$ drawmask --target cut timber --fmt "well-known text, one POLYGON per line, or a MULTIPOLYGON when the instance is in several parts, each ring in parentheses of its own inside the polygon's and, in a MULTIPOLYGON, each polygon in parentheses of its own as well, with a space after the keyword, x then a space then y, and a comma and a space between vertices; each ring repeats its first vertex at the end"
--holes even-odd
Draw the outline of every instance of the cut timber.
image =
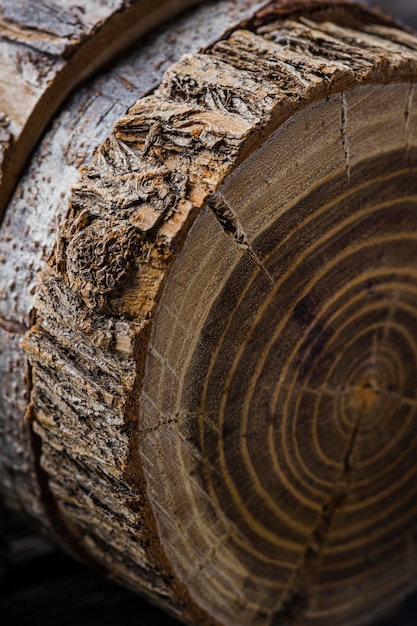
MULTIPOLYGON (((30 322, 23 344, 31 364, 28 417, 40 460, 38 472, 48 496, 49 523, 62 538, 129 587, 147 595, 186 622, 215 625, 356 626, 370 624, 393 609, 417 583, 416 381, 417 291, 417 37, 398 28, 390 19, 345 1, 273 2, 205 49, 184 56, 167 70, 159 87, 131 107, 81 171, 60 221, 54 249, 38 275, 32 322, 4 316, 3 329, 14 338, 30 322)), ((4 238, 13 258, 12 241, 4 238)))
POLYGON ((146 32, 182 9, 195 4, 198 0, 115 0, 108 2, 96 0, 0 0, 0 221, 10 196, 28 157, 52 116, 74 87, 107 61, 146 32))
MULTIPOLYGON (((220 37, 225 28, 230 28, 240 20, 251 15, 256 6, 252 0, 224 0, 214 3, 207 3, 165 25, 134 47, 127 56, 122 57, 105 72, 91 80, 75 93, 52 124, 19 184, 8 208, 0 233, 0 491, 9 508, 16 509, 38 522, 48 535, 79 553, 79 547, 71 539, 71 532, 60 516, 49 487, 47 478, 39 463, 40 441, 25 419, 31 383, 30 369, 22 347, 23 336, 33 322, 33 297, 36 287, 36 276, 53 249, 56 225, 65 211, 71 186, 77 182, 79 165, 90 162, 92 147, 100 145, 106 138, 115 119, 124 114, 133 100, 155 88, 168 67, 185 53, 207 46, 220 37)), ((162 587, 160 570, 151 571, 148 576, 159 579, 158 586, 162 587)), ((259 0, 258 7, 265 1, 259 0)))

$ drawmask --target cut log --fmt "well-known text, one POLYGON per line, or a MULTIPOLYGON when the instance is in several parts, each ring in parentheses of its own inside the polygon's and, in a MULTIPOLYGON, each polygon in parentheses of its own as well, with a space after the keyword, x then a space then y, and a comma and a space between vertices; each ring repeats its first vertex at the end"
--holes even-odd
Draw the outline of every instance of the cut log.
POLYGON ((70 101, 39 149, 8 208, 0 239, 3 268, 0 287, 3 447, 0 451, 3 491, 7 503, 40 520, 65 548, 105 569, 113 577, 188 623, 235 626, 320 625, 354 626, 371 624, 392 610, 417 584, 416 434, 417 148, 417 38, 384 15, 343 0, 290 0, 261 5, 225 0, 196 10, 155 37, 70 101), (153 91, 154 70, 146 72, 148 84, 137 85, 136 68, 158 66, 162 82, 153 91), (143 96, 108 130, 108 120, 123 114, 133 85, 143 96), (120 85, 120 101, 114 103, 115 84, 120 85), (177 38, 183 27, 192 37, 177 38))

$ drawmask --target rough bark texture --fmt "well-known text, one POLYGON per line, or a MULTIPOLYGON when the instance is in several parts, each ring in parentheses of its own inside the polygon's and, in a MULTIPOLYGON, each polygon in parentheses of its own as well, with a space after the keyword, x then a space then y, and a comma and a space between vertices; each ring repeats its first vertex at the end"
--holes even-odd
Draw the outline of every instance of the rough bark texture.
MULTIPOLYGON (((69 199, 56 184, 42 238, 43 259, 35 236, 36 212, 24 202, 31 183, 40 196, 49 182, 30 177, 7 211, 2 241, 7 280, 19 275, 18 254, 9 252, 24 224, 29 226, 34 264, 26 298, 13 299, 13 285, 4 286, 2 336, 5 423, 15 423, 17 389, 24 390, 17 413, 30 401, 26 416, 41 466, 31 473, 42 486, 46 518, 62 541, 100 564, 118 580, 158 602, 185 621, 214 624, 368 624, 394 606, 416 583, 416 522, 412 426, 416 400, 413 364, 417 115, 414 83, 417 75, 417 39, 388 18, 348 2, 273 2, 207 46, 184 56, 164 73, 161 84, 122 116, 75 181, 74 166, 88 157, 78 141, 65 153, 72 164, 62 186, 74 183, 69 199), (32 367, 23 379, 21 340, 32 367)), ((39 503, 25 503, 14 460, 34 465, 26 442, 3 463, 6 493, 16 480, 16 505, 29 510, 39 503)), ((84 103, 108 114, 107 95, 84 103)), ((38 158, 54 160, 54 145, 46 142, 38 158)), ((129 89, 132 81, 117 70, 110 76, 129 89)), ((15 441, 28 441, 26 430, 15 441)))
POLYGON ((237 4, 233 1, 205 3, 203 7, 174 21, 140 43, 126 56, 77 92, 53 123, 44 140, 35 154, 12 199, 1 228, 0 247, 0 341, 1 349, 0 404, 0 470, 2 495, 8 505, 34 520, 62 545, 68 545, 79 554, 79 549, 73 545, 71 534, 59 515, 49 489, 46 476, 39 466, 40 441, 25 421, 31 383, 29 366, 21 345, 24 334, 33 322, 33 298, 36 287, 36 276, 52 252, 57 224, 66 208, 71 186, 77 182, 79 166, 90 161, 93 149, 106 139, 114 121, 124 113, 134 100, 155 88, 167 68, 183 54, 211 44, 225 29, 233 25, 256 8, 256 4, 248 0, 237 4))
POLYGON ((161 0, 154 2, 147 0, 82 0, 76 3, 71 0, 1 0, 0 6, 0 220, 25 162, 51 117, 73 88, 103 64, 150 29, 198 0, 161 0))

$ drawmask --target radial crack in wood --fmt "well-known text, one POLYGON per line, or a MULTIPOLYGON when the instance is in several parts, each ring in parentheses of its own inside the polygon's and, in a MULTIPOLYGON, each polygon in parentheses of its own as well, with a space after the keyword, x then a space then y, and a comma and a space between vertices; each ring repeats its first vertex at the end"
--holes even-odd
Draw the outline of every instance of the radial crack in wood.
POLYGON ((272 624, 293 624, 302 619, 309 606, 311 599, 312 586, 318 575, 327 541, 327 536, 331 529, 332 523, 336 514, 345 504, 348 494, 349 483, 352 471, 352 460, 362 419, 364 418, 366 410, 365 405, 358 411, 355 425, 352 430, 350 440, 343 459, 343 469, 340 477, 335 483, 334 493, 330 495, 329 500, 322 505, 320 516, 311 534, 311 538, 306 547, 303 560, 295 572, 287 597, 282 603, 282 607, 272 620, 272 624))

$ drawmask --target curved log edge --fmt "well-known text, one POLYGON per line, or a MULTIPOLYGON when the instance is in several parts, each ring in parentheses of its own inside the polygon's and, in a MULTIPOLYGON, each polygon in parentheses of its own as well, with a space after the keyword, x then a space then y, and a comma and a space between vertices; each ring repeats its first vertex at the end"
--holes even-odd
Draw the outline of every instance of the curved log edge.
POLYGON ((199 0, 162 0, 155 2, 148 0, 116 0, 104 4, 99 0, 85 0, 75 3, 70 0, 58 3, 21 0, 1 0, 0 5, 0 214, 0 222, 14 188, 32 151, 51 118, 72 90, 105 63, 148 31, 179 12, 195 4, 199 0))
POLYGON ((63 523, 48 486, 47 476, 39 465, 40 440, 24 420, 31 384, 30 369, 21 345, 24 334, 33 322, 33 295, 36 289, 36 275, 45 263, 53 248, 56 226, 65 211, 71 186, 77 182, 79 166, 90 161, 92 147, 100 145, 107 137, 115 119, 123 115, 134 100, 151 91, 161 81, 164 71, 183 54, 210 45, 223 31, 254 11, 264 1, 242 0, 217 0, 208 2, 182 14, 141 41, 128 53, 76 92, 53 122, 25 172, 10 203, 0 234, 0 490, 9 507, 36 521, 41 530, 84 560, 89 560, 86 554, 80 554, 80 546, 71 541, 71 534, 63 523))
MULTIPOLYGON (((187 375, 182 381, 188 400, 172 407, 158 386, 163 366, 164 389, 176 389, 177 372, 169 359, 158 351, 163 296, 177 285, 169 280, 172 268, 178 273, 181 248, 192 245, 198 229, 233 239, 236 245, 219 247, 235 255, 231 262, 239 277, 244 263, 256 268, 264 294, 276 284, 278 269, 265 262, 267 235, 246 216, 244 198, 236 198, 242 185, 233 181, 243 172, 247 196, 257 202, 246 167, 281 129, 306 110, 309 121, 321 122, 334 115, 339 151, 334 167, 337 187, 354 189, 363 164, 356 159, 349 111, 366 97, 360 89, 372 89, 381 110, 384 97, 376 88, 385 89, 397 105, 391 120, 401 120, 390 134, 389 153, 395 173, 415 167, 416 119, 414 85, 417 68, 416 37, 395 27, 389 19, 348 2, 273 3, 204 51, 184 57, 167 71, 161 84, 153 93, 137 102, 116 124, 108 140, 97 150, 73 190, 52 257, 41 272, 35 300, 36 322, 25 337, 25 348, 32 366, 32 393, 28 416, 42 442, 42 463, 55 503, 74 540, 118 579, 149 596, 186 621, 216 624, 260 624, 332 622, 337 607, 337 624, 368 623, 415 583, 407 579, 407 589, 388 585, 381 574, 375 587, 377 595, 346 599, 337 584, 324 602, 328 581, 317 583, 330 529, 347 495, 352 456, 360 426, 356 419, 338 453, 337 472, 329 479, 333 489, 306 511, 304 527, 294 514, 293 536, 281 547, 280 528, 259 529, 259 518, 247 529, 250 513, 241 521, 232 507, 229 528, 215 504, 225 498, 210 491, 211 475, 219 472, 216 459, 206 461, 195 418, 210 419, 217 411, 216 403, 202 406, 186 383, 198 383, 187 375), (190 518, 190 502, 198 498, 207 507, 202 520, 190 518), (256 559, 266 562, 269 550, 269 596, 256 559), (178 472, 171 480, 166 472, 171 459, 178 472), (221 566, 234 572, 221 576, 221 566), (253 544, 257 554, 246 556, 253 544)), ((373 386, 357 391, 355 407, 360 414, 373 403, 373 386)), ((310 324, 311 312, 305 301, 296 308, 301 323, 310 324)), ((215 346, 200 323, 203 353, 215 346)), ((373 182, 372 150, 362 149, 373 182)), ((205 249, 201 249, 202 263, 214 274, 205 249)), ((199 363, 193 351, 187 353, 186 365, 199 363)), ((173 312, 176 331, 180 332, 179 313, 173 312)), ((325 182, 332 171, 311 178, 325 182)), ((235 503, 232 481, 227 485, 235 503)), ((358 122, 358 138, 364 127, 358 122)))

